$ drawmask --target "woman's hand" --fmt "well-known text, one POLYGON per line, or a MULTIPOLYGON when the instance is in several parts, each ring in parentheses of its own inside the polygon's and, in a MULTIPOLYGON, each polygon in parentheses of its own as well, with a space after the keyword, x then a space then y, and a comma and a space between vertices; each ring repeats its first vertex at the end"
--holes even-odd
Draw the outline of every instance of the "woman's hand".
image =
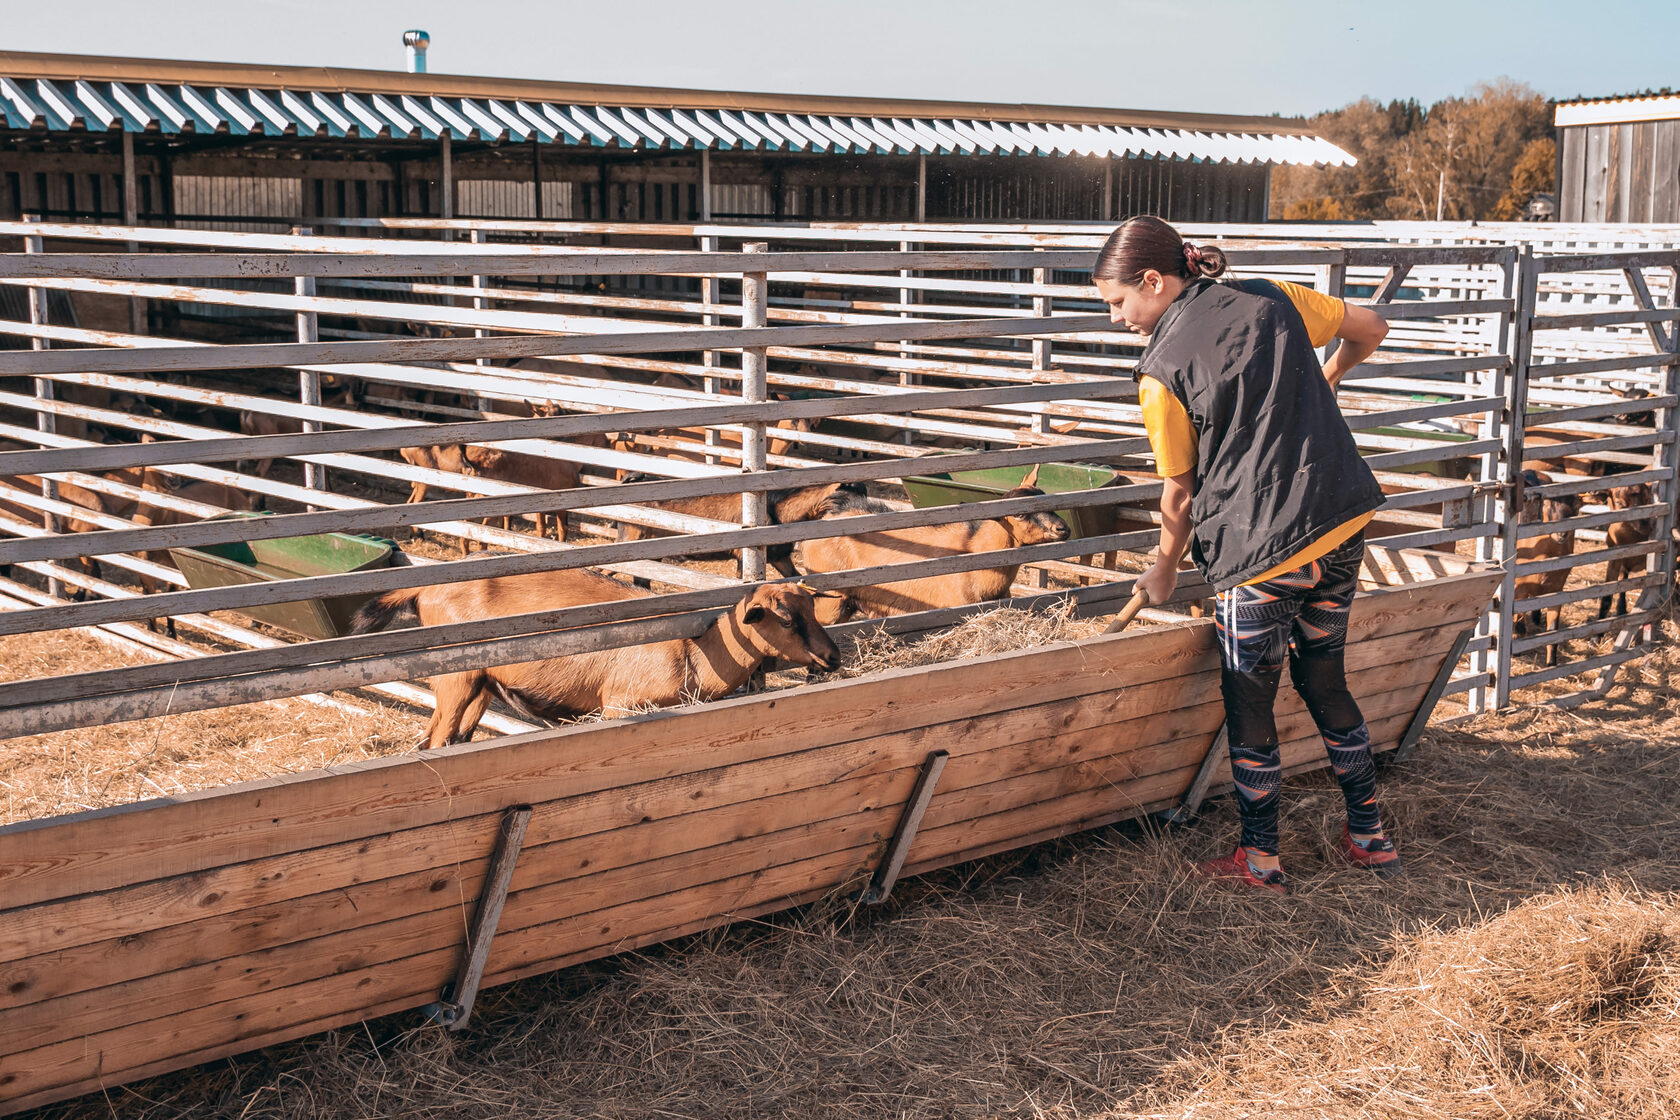
POLYGON ((1150 605, 1159 605, 1165 603, 1172 595, 1176 587, 1178 572, 1175 559, 1171 564, 1163 560, 1158 561, 1136 580, 1135 590, 1144 592, 1150 605))

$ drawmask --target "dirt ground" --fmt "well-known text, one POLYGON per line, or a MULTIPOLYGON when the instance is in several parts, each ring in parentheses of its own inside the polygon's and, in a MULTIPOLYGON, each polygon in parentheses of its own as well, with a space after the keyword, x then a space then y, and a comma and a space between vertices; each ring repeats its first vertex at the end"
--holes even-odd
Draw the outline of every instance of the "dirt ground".
MULTIPOLYGON (((1680 1109, 1680 863, 1680 634, 1670 620, 1655 653, 1623 671, 1609 699, 1579 710, 1521 709, 1429 731, 1414 759, 1384 771, 1383 812, 1409 865, 1404 878, 1383 884, 1335 862, 1330 844, 1341 823, 1340 794, 1323 771, 1287 783, 1283 858, 1296 886, 1291 898, 1254 897, 1190 879, 1185 862, 1227 851, 1236 831, 1234 806, 1220 798, 1194 824, 1165 832, 1120 825, 901 883, 886 907, 864 911, 842 898, 482 993, 469 1030, 450 1035, 407 1013, 44 1109, 38 1118, 668 1117, 1470 1117, 1671 1117, 1680 1109)), ((380 727, 353 722, 319 753, 378 750, 380 727)), ((144 782, 140 762, 114 781, 144 782)))

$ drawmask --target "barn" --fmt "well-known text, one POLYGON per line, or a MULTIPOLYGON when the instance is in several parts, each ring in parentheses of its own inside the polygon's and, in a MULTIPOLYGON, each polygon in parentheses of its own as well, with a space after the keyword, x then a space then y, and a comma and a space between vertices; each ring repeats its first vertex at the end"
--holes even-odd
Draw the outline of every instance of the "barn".
POLYGON ((720 219, 934 221, 1106 220, 1115 215, 1151 210, 1178 221, 1265 221, 1271 167, 1290 164, 1350 164, 1353 158, 1297 122, 1271 117, 646 88, 432 74, 0 52, 0 219, 29 213, 67 221, 204 222, 268 231, 327 218, 462 217, 678 222, 720 219))
POLYGON ((1680 221, 1680 95, 1668 95, 1588 100, 1559 103, 1554 118, 1559 133, 1559 220, 1566 222, 1670 223, 1680 221))

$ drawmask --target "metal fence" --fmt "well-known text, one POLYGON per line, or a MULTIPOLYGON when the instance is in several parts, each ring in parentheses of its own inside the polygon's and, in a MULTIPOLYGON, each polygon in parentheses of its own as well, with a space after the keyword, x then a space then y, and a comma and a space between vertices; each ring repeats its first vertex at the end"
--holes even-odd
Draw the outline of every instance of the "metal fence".
MULTIPOLYGON (((1120 509, 1114 532, 1052 544, 811 577, 822 588, 1023 563, 1014 602, 1075 601, 1084 611, 1116 610, 1153 541, 1158 493, 1128 371, 1142 340, 1111 327, 1084 281, 1100 231, 859 226, 764 227, 375 220, 341 223, 336 237, 0 222, 28 251, 0 257, 0 283, 92 301, 145 301, 157 326, 185 307, 233 307, 251 314, 248 332, 210 339, 63 325, 35 298, 29 321, 0 322, 0 331, 37 349, 6 356, 0 475, 8 476, 0 559, 49 582, 0 581, 0 634, 94 625, 171 656, 165 664, 0 685, 0 736, 373 684, 414 703, 427 694, 396 682, 451 669, 694 634, 745 590, 742 581, 678 562, 686 556, 738 549, 750 584, 768 547, 832 534, 819 524, 769 524, 764 495, 794 486, 899 479, 930 454, 944 470, 1074 461, 1116 466, 1128 484, 964 507, 888 509, 848 523, 851 532, 1046 509, 1120 509), (584 565, 661 585, 658 596, 454 626, 294 644, 210 616, 211 611, 584 565), (137 576, 179 589, 181 574, 153 559, 168 547, 414 526, 511 553, 234 588, 144 592, 137 576), (144 527, 64 501, 58 483, 131 500, 144 468, 262 498, 282 511, 266 518, 144 527), (390 457, 403 446, 486 443, 576 467, 583 484, 558 491, 434 470, 390 457), (560 541, 475 519, 569 513, 586 536, 560 541), (678 514, 652 503, 703 494, 742 495, 732 523, 678 514), (219 653, 155 636, 137 623, 164 615, 237 648, 219 653), (296 434, 231 435, 235 413, 259 411, 305 428, 296 434), (418 483, 454 497, 402 505, 390 488, 418 483), (240 465, 272 457, 300 465, 272 478, 240 465), (70 563, 91 555, 126 575, 121 583, 70 563), (332 402, 333 381, 358 387, 354 406, 332 402), (620 542, 622 525, 672 534, 620 542), (519 418, 544 401, 569 414, 519 418)), ((1673 567, 1675 356, 1673 254, 1551 256, 1503 245, 1228 241, 1237 271, 1293 278, 1374 306, 1393 327, 1385 349, 1344 384, 1341 399, 1352 429, 1391 498, 1370 532, 1385 544, 1462 551, 1507 567, 1505 587, 1450 687, 1477 709, 1508 702, 1514 689, 1597 668, 1602 692, 1667 593, 1673 567), (1526 428, 1574 433, 1545 454, 1587 472, 1647 453, 1650 465, 1626 476, 1657 488, 1653 502, 1540 527, 1519 522, 1526 428), (1650 565, 1641 576, 1516 601, 1517 580, 1565 560, 1569 569, 1638 556, 1650 565), (1517 612, 1587 603, 1624 584, 1642 595, 1630 614, 1518 637, 1517 612), (1620 272, 1642 306, 1555 316, 1544 291, 1620 272), (1518 556, 1524 540, 1571 529, 1583 540, 1641 520, 1657 527, 1649 540, 1534 561, 1518 556), (1643 352, 1564 358, 1536 340, 1576 331, 1578 345, 1641 330, 1643 352), (1623 378, 1661 378, 1661 391, 1639 402, 1615 395, 1623 378), (1557 645, 1564 661, 1532 672, 1519 659, 1557 645), (1584 639, 1610 640, 1612 652, 1567 659, 1584 639)), ((1547 483, 1542 496, 1566 497, 1608 485, 1589 473, 1547 483)), ((155 492, 150 500, 192 519, 226 510, 155 492)), ((901 630, 949 624, 961 611, 892 619, 901 630)), ((1207 594, 1191 579, 1179 600, 1207 594)))

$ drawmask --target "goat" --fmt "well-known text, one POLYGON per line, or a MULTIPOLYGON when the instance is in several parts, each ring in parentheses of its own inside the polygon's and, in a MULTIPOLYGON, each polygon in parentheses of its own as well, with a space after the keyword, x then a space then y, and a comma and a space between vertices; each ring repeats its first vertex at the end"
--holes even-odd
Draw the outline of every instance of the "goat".
MULTIPOLYGON (((770 524, 788 524, 820 519, 853 498, 861 501, 864 493, 860 484, 831 483, 820 485, 768 492, 766 502, 770 524)), ((742 510, 742 499, 740 494, 724 494, 646 503, 650 507, 692 516, 739 524, 742 510)), ((777 572, 790 577, 797 574, 792 563, 794 545, 790 543, 766 547, 766 560, 777 572)), ((619 541, 630 541, 668 534, 661 530, 622 523, 618 537, 619 541)), ((728 552, 690 554, 689 559, 713 559, 736 555, 728 552)), ((642 481, 647 476, 631 476, 631 480, 642 481)))
MULTIPOLYGON (((239 411, 239 425, 241 434, 247 436, 267 436, 301 433, 304 429, 302 419, 253 409, 239 411)), ((332 408, 354 408, 357 399, 351 385, 347 382, 323 392, 322 406, 332 408)), ((253 460, 252 474, 266 478, 271 470, 274 459, 253 460)))
MULTIPOLYGON (((827 671, 839 667, 840 652, 815 618, 813 595, 799 587, 782 584, 757 587, 698 636, 445 674, 429 680, 437 703, 426 733, 425 747, 435 748, 470 738, 494 694, 537 719, 574 716, 595 712, 628 713, 645 707, 715 699, 737 691, 767 661, 778 659, 827 671)), ((382 629, 411 605, 421 626, 456 623, 601 602, 644 598, 651 594, 587 570, 573 569, 393 591, 364 604, 352 621, 352 634, 382 629)))
MULTIPOLYGON (((1524 470, 1523 475, 1524 500, 1519 523, 1562 521, 1579 513, 1581 498, 1577 495, 1542 498, 1528 494, 1529 490, 1545 485, 1549 481, 1533 470, 1524 470)), ((1575 550, 1575 531, 1569 531, 1527 538, 1519 543, 1516 556, 1519 566, 1525 562, 1570 556, 1575 550)), ((1570 568, 1559 569, 1518 577, 1515 583, 1514 602, 1553 594, 1562 591, 1570 574, 1570 568)), ((1526 634, 1530 626, 1540 632, 1559 629, 1562 607, 1550 607, 1529 612, 1526 626, 1522 617, 1515 619, 1517 632, 1526 634)), ((1548 667, 1557 665, 1559 648, 1554 644, 1546 647, 1543 664, 1548 667)))
MULTIPOLYGON (((479 477, 520 484, 541 490, 564 490, 576 488, 581 483, 578 464, 569 461, 487 447, 468 445, 464 448, 465 474, 470 477, 479 477)), ((535 519, 537 536, 545 535, 545 519, 552 518, 555 526, 555 539, 564 539, 564 518, 562 514, 547 514, 537 510, 531 516, 535 519)), ((512 519, 503 516, 502 527, 508 529, 512 519)))
MULTIPOLYGON (((1070 527, 1055 513, 1042 512, 1028 515, 1008 515, 991 519, 870 532, 854 536, 829 537, 802 542, 797 559, 805 573, 823 573, 871 567, 966 553, 978 553, 1069 539, 1070 527)), ((819 609, 818 621, 830 626, 858 613, 871 618, 1006 598, 1019 568, 1019 563, 986 569, 912 579, 849 589, 840 600, 825 600, 819 609)), ((822 520, 839 520, 886 510, 868 501, 859 507, 838 510, 822 520)), ((1043 491, 1028 485, 1008 491, 1003 497, 1012 498, 1041 495, 1043 491)))
MULTIPOLYGON (((1608 546, 1612 548, 1636 544, 1653 540, 1655 522, 1652 518, 1633 521, 1620 521, 1609 526, 1606 533, 1608 546)), ((1654 503, 1653 488, 1648 482, 1614 487, 1608 493, 1608 505, 1613 510, 1627 510, 1654 503)), ((1646 568, 1645 556, 1627 556, 1607 561, 1606 583, 1614 583, 1646 568)), ((1601 598, 1597 618, 1601 620, 1608 616, 1612 600, 1616 600, 1616 615, 1627 614, 1627 594, 1624 590, 1617 595, 1601 598)))

